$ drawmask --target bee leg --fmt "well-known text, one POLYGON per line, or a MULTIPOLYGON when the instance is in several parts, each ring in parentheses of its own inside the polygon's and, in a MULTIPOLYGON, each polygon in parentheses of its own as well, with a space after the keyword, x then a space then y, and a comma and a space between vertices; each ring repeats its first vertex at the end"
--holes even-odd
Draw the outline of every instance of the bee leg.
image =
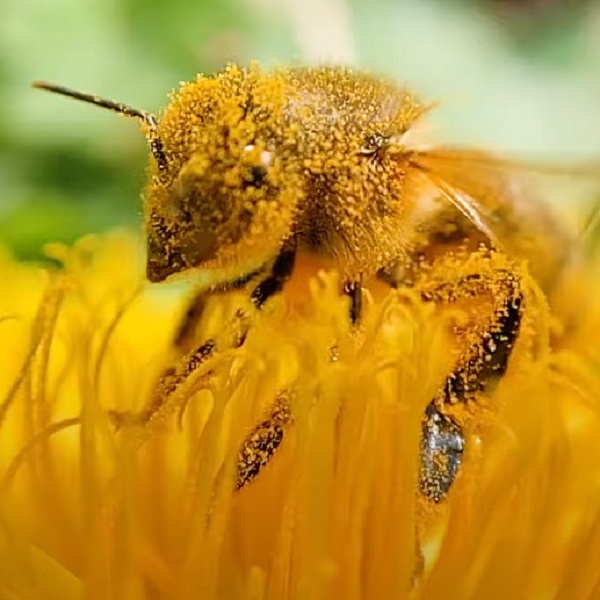
MULTIPOLYGON (((447 414, 445 408, 458 402, 474 401, 479 393, 492 386, 505 372, 520 325, 523 306, 523 298, 519 279, 516 274, 502 268, 486 273, 474 273, 420 292, 423 301, 447 304, 466 298, 475 298, 493 293, 502 294, 502 299, 489 320, 489 329, 466 351, 454 370, 446 379, 437 397, 432 399, 425 412, 422 424, 420 479, 420 491, 429 500, 438 503, 445 499, 458 473, 462 462, 465 440, 461 426, 447 414)), ((388 273, 380 273, 379 278, 396 288, 401 282, 388 273)))
POLYGON ((359 325, 362 313, 362 287, 359 281, 347 282, 344 286, 344 294, 348 295, 350 299, 350 306, 349 315, 352 325, 359 325))
POLYGON ((108 414, 115 426, 119 428, 125 425, 146 425, 164 405, 169 396, 184 380, 213 354, 215 347, 214 340, 210 339, 203 344, 187 354, 184 359, 176 365, 165 370, 159 378, 148 403, 138 412, 114 410, 109 410, 108 414))
POLYGON ((215 295, 237 290, 242 288, 259 275, 260 270, 256 270, 244 275, 229 282, 226 282, 210 289, 204 289, 196 293, 189 302, 188 306, 176 329, 172 344, 174 348, 183 354, 190 351, 193 347, 195 332, 204 312, 208 298, 215 295))
MULTIPOLYGON (((282 442, 284 437, 286 428, 291 419, 288 397, 288 393, 284 391, 280 393, 271 407, 267 418, 253 429, 244 441, 238 454, 236 489, 241 489, 254 479, 268 463, 282 442)), ((251 297, 253 303, 256 308, 260 309, 270 297, 281 291, 293 272, 296 255, 296 242, 292 239, 283 246, 272 267, 270 275, 259 283, 253 291, 251 297)))
MULTIPOLYGON (((203 344, 194 348, 193 343, 196 328, 203 314, 207 299, 211 296, 242 288, 261 273, 260 269, 244 275, 234 280, 208 290, 204 290, 194 296, 187 309, 176 331, 173 341, 173 346, 180 351, 187 354, 184 364, 183 371, 189 373, 212 354, 216 347, 215 341, 211 339, 206 340, 203 344)), ((291 275, 295 264, 296 246, 295 241, 291 240, 283 247, 274 262, 269 275, 260 282, 253 291, 251 296, 254 306, 260 309, 269 298, 281 290, 291 275)), ((241 346, 246 338, 242 331, 235 345, 241 346)), ((239 311, 233 318, 237 321, 242 321, 244 317, 243 311, 239 311)), ((170 375, 174 373, 174 367, 170 367, 163 375, 170 375)))
MULTIPOLYGON (((268 417, 253 429, 243 443, 238 456, 236 489, 240 489, 252 481, 268 463, 282 442, 287 428, 291 420, 288 392, 283 390, 278 396, 271 408, 268 417)), ((270 277, 262 281, 253 292, 252 299, 259 309, 269 297, 281 289, 291 274, 294 265, 295 253, 295 245, 283 250, 274 264, 270 277)), ((350 297, 350 318, 353 325, 358 324, 360 320, 362 301, 362 288, 360 282, 351 282, 344 285, 344 293, 350 297)))
MULTIPOLYGON (((175 367, 171 367, 164 372, 159 379, 158 383, 149 403, 138 417, 142 424, 149 422, 164 405, 171 394, 195 371, 213 355, 216 347, 215 340, 209 339, 196 348, 186 354, 183 360, 178 363, 175 367)), ((186 405, 185 401, 180 408, 179 413, 180 422, 186 405)))
MULTIPOLYGON (((440 393, 427 407, 422 427, 420 478, 420 490, 429 500, 438 503, 445 499, 458 473, 463 454, 464 440, 462 429, 451 417, 444 413, 444 407, 459 402, 466 402, 476 400, 476 395, 494 384, 506 370, 513 346, 520 327, 523 299, 518 282, 514 275, 503 270, 494 274, 504 283, 506 295, 501 308, 496 311, 489 330, 467 353, 468 359, 464 361, 448 376, 440 393)), ((478 278, 465 279, 455 282, 458 287, 476 283, 492 283, 478 278)))
POLYGON ((288 394, 283 390, 277 397, 266 419, 254 428, 244 441, 238 455, 236 485, 236 489, 240 489, 253 480, 268 463, 282 442, 286 428, 291 419, 288 394))
POLYGON ((460 401, 464 402, 473 399, 474 395, 492 384, 505 373, 515 340, 519 331, 523 306, 523 298, 520 291, 515 287, 505 304, 493 327, 481 340, 479 344, 474 348, 468 361, 454 371, 446 380, 443 392, 444 402, 450 404, 460 401))
MULTIPOLYGON (((282 442, 288 425, 291 420, 288 392, 283 391, 278 396, 270 410, 269 416, 253 429, 242 445, 238 457, 236 489, 240 489, 252 481, 268 463, 282 442)), ((272 276, 258 285, 253 294, 255 305, 260 308, 267 292, 273 293, 279 291, 291 273, 295 252, 292 250, 280 255, 282 262, 274 264, 272 276)), ((353 325, 357 325, 360 320, 362 304, 362 288, 360 282, 351 282, 344 285, 344 293, 350 297, 350 319, 353 325)))
POLYGON ((214 353, 216 345, 215 340, 209 339, 199 346, 194 346, 196 329, 204 313, 206 303, 209 297, 242 288, 260 273, 260 269, 244 275, 234 280, 195 293, 177 327, 171 344, 179 358, 175 363, 165 369, 159 377, 156 386, 148 403, 140 412, 134 413, 126 411, 109 410, 109 416, 117 427, 127 424, 132 425, 144 425, 151 419, 164 404, 168 396, 196 369, 214 353))
POLYGON ((431 402, 426 408, 425 417, 422 423, 422 431, 420 449, 420 479, 419 486, 422 494, 435 503, 441 502, 446 496, 458 473, 462 460, 464 445, 464 439, 461 427, 437 408, 435 402, 431 402))
MULTIPOLYGON (((244 441, 238 454, 236 489, 240 489, 252 481, 269 462, 271 458, 283 441, 287 426, 291 420, 291 416, 287 391, 281 391, 270 409, 267 418, 253 429, 244 441)), ((259 283, 253 291, 251 297, 253 304, 257 309, 261 309, 267 300, 277 293, 281 291, 293 272, 296 256, 296 241, 292 238, 283 246, 272 267, 270 275, 259 283)))

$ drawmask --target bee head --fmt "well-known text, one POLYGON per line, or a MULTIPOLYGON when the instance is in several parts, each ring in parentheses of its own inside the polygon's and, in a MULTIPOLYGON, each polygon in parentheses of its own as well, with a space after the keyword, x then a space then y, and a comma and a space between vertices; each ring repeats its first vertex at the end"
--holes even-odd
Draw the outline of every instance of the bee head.
POLYGON ((144 209, 147 240, 147 278, 157 283, 172 275, 192 269, 211 269, 214 279, 236 277, 260 266, 272 258, 290 232, 293 216, 301 194, 301 184, 296 163, 295 136, 283 118, 283 82, 275 78, 265 78, 257 66, 242 70, 232 66, 216 77, 198 76, 197 80, 183 85, 173 96, 160 118, 120 103, 44 82, 35 82, 34 86, 100 106, 140 120, 150 148, 149 183, 145 192, 144 209))
POLYGON ((225 72, 214 78, 203 77, 184 85, 176 92, 159 120, 156 135, 160 143, 162 159, 153 154, 150 167, 150 179, 145 198, 145 209, 148 244, 147 276, 152 281, 160 281, 175 273, 198 268, 237 275, 259 267, 276 254, 282 242, 290 233, 293 216, 301 194, 294 136, 284 122, 281 108, 282 90, 276 78, 263 78, 257 69, 240 70, 230 66, 225 72))

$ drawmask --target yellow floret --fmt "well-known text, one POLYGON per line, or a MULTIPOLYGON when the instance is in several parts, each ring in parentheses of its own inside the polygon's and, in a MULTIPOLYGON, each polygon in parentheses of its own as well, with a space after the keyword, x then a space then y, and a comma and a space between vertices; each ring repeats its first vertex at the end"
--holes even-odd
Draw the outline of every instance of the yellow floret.
MULTIPOLYGON (((0 304, 0 596, 13 599, 145 599, 155 598, 348 600, 482 598, 590 598, 599 589, 600 521, 600 378, 597 339, 600 329, 598 298, 579 333, 560 352, 550 349, 548 321, 543 301, 522 334, 536 343, 523 345, 489 403, 470 408, 465 419, 468 450, 463 471, 446 501, 434 511, 416 493, 422 413, 447 373, 451 346, 445 317, 406 290, 391 293, 371 290, 361 333, 352 335, 347 324, 347 300, 340 297, 336 274, 309 275, 302 265, 288 291, 255 319, 244 346, 215 356, 208 388, 202 373, 195 374, 149 425, 115 428, 107 411, 141 409, 165 364, 179 306, 178 291, 142 286, 142 260, 137 241, 118 236, 107 239, 86 238, 74 248, 52 247, 51 252, 65 267, 54 274, 0 256, 4 284, 0 304), (291 390, 289 434, 258 478, 236 492, 235 477, 239 449, 284 389, 291 390), (179 426, 177 412, 186 406, 179 426)), ((210 301, 205 329, 221 330, 231 308, 245 300, 241 293, 210 301)), ((289 417, 283 408, 279 419, 287 426, 289 417)))

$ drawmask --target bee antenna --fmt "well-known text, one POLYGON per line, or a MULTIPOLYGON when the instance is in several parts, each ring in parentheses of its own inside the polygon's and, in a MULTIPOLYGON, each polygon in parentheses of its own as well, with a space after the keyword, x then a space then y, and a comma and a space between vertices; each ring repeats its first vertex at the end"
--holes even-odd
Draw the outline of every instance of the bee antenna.
POLYGON ((78 91, 73 89, 43 81, 34 81, 31 85, 35 88, 44 90, 55 93, 99 106, 127 116, 138 118, 152 127, 152 125, 156 126, 156 121, 154 117, 148 113, 133 108, 124 104, 100 97, 96 95, 78 91))
POLYGON ((157 118, 151 113, 135 109, 125 104, 107 99, 93 94, 82 92, 62 86, 43 81, 35 81, 31 84, 34 88, 44 90, 85 102, 104 108, 123 115, 133 117, 140 120, 148 127, 149 133, 148 137, 151 151, 158 163, 159 170, 165 170, 167 167, 167 162, 162 143, 158 136, 157 129, 157 118))

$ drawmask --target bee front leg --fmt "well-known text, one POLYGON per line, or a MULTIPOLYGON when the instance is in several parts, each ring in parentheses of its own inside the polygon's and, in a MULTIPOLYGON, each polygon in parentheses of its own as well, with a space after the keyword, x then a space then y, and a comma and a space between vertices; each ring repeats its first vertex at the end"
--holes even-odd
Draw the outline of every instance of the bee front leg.
MULTIPOLYGON (((204 313, 207 302, 210 297, 238 289, 245 285, 259 273, 253 272, 237 279, 209 289, 205 289, 195 293, 189 303, 187 308, 176 329, 171 346, 177 358, 170 366, 163 370, 156 383, 149 400, 140 412, 116 411, 110 411, 110 416, 116 426, 129 425, 146 425, 164 405, 169 396, 201 365, 207 361, 214 353, 216 349, 216 341, 210 338, 199 345, 195 344, 196 331, 204 313)), ((234 319, 241 320, 242 315, 238 314, 234 319)), ((239 339, 239 345, 243 344, 243 339, 239 339)))
POLYGON ((262 270, 255 270, 236 279, 214 287, 196 292, 189 302, 188 306, 177 327, 172 343, 173 348, 182 355, 188 352, 194 347, 196 331, 204 313, 207 301, 212 296, 225 293, 243 288, 260 274, 262 270))
MULTIPOLYGON (((199 367, 207 362, 219 349, 215 339, 207 339, 199 345, 194 344, 197 327, 202 317, 208 299, 213 296, 245 287, 262 272, 260 268, 231 281, 197 293, 190 303, 177 329, 173 339, 173 347, 181 357, 162 373, 147 405, 138 413, 111 412, 111 416, 116 425, 131 424, 143 425, 149 422, 167 402, 169 398, 199 367)), ((296 246, 294 239, 284 244, 274 261, 269 273, 253 290, 251 296, 253 305, 258 309, 262 308, 268 299, 281 290, 291 275, 295 264, 296 246)), ((233 317, 232 327, 239 332, 233 343, 234 347, 239 347, 244 343, 247 332, 246 320, 248 315, 240 309, 233 317)))

